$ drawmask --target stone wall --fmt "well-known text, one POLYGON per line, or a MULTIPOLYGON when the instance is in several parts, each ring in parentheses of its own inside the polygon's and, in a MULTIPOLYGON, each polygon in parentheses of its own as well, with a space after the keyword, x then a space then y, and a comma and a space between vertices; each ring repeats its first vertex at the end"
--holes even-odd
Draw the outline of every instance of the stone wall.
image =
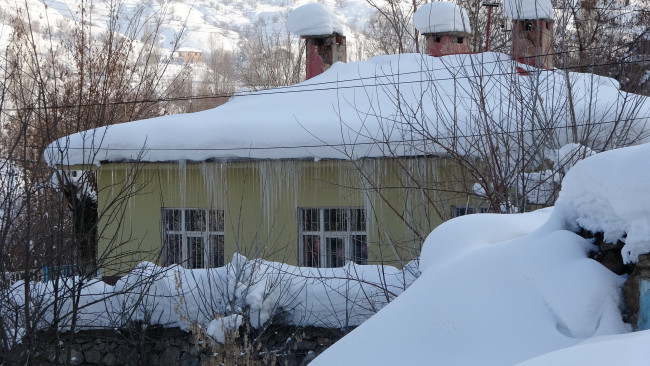
MULTIPOLYGON (((29 355, 33 364, 44 365, 65 364, 69 354, 72 365, 118 365, 187 366, 231 364, 300 366, 306 364, 343 336, 345 331, 321 328, 300 328, 284 326, 277 326, 258 335, 257 330, 245 331, 243 326, 235 336, 224 345, 205 339, 199 334, 194 334, 178 328, 150 327, 146 328, 86 330, 72 334, 66 333, 42 332, 38 338, 39 346, 33 348, 29 355), (260 339, 264 342, 253 342, 260 339)), ((25 360, 27 353, 25 345, 21 345, 4 360, 6 364, 18 364, 25 360)))

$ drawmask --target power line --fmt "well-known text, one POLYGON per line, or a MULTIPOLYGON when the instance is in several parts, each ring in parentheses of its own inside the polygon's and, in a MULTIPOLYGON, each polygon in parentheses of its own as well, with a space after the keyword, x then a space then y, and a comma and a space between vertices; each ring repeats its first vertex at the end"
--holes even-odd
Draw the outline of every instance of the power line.
MULTIPOLYGON (((473 134, 456 134, 452 136, 436 136, 410 139, 390 140, 379 140, 360 142, 322 143, 316 144, 291 145, 258 147, 246 146, 247 147, 213 148, 148 148, 144 147, 140 148, 80 147, 65 146, 53 147, 48 147, 47 150, 54 151, 77 150, 96 151, 140 151, 144 152, 151 151, 235 151, 258 151, 288 149, 333 148, 341 148, 362 146, 383 145, 429 142, 434 145, 436 141, 443 140, 441 141, 476 138, 485 138, 487 133, 475 133, 473 134)), ((496 136, 518 135, 523 133, 544 132, 571 129, 569 128, 576 127, 599 126, 620 123, 631 123, 637 121, 645 121, 650 122, 650 116, 646 117, 634 117, 614 120, 594 122, 588 122, 559 126, 551 126, 523 129, 517 129, 509 131, 490 132, 486 137, 496 136)), ((424 134, 429 131, 424 131, 418 132, 416 129, 415 133, 424 134)))
MULTIPOLYGON (((356 78, 313 83, 305 85, 296 85, 277 87, 272 89, 252 92, 242 92, 185 96, 173 97, 164 97, 149 99, 143 99, 127 101, 117 101, 101 103, 86 103, 48 106, 44 107, 40 106, 16 108, 4 108, 1 112, 12 111, 20 111, 50 109, 51 110, 73 108, 106 106, 111 105, 126 105, 167 102, 200 100, 237 97, 314 92, 333 90, 350 89, 391 86, 397 84, 409 84, 425 82, 436 82, 463 79, 470 79, 480 77, 476 75, 463 75, 444 78, 427 78, 410 81, 390 81, 379 83, 352 85, 339 85, 345 83, 367 80, 372 80, 416 74, 432 73, 436 71, 459 69, 467 67, 466 65, 453 66, 399 73, 400 72, 356 78), (318 88, 321 84, 327 87, 318 88), (327 85, 336 85, 331 87, 327 85)), ((572 66, 561 69, 559 71, 575 69, 581 69, 587 67, 616 66, 650 62, 650 59, 640 59, 623 61, 598 63, 572 66)), ((500 73, 491 73, 483 77, 520 75, 518 70, 500 73)), ((502 63, 503 59, 477 64, 477 66, 483 66, 491 64, 502 63)), ((527 71, 531 73, 540 72, 554 72, 555 70, 538 69, 538 71, 527 71)), ((563 51, 556 53, 551 53, 539 56, 554 55, 576 51, 563 51)))

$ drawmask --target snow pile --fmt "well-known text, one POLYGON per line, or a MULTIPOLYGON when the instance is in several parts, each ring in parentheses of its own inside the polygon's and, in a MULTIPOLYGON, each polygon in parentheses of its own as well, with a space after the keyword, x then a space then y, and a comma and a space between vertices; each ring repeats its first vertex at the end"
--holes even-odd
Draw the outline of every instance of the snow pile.
POLYGON ((226 338, 226 334, 237 331, 243 322, 243 317, 240 315, 230 315, 225 317, 221 317, 217 319, 212 320, 207 327, 206 334, 211 337, 215 340, 220 343, 225 343, 226 338))
POLYGON ((376 315, 323 353, 312 365, 352 364, 359 365, 394 364, 481 365, 511 365, 554 350, 574 345, 589 337, 626 332, 629 328, 622 322, 619 307, 619 288, 623 280, 586 256, 590 244, 584 239, 562 227, 559 220, 550 217, 551 209, 540 212, 512 215, 483 214, 463 216, 445 223, 433 231, 424 244, 421 260, 422 275, 400 296, 376 315))
POLYGON ((647 366, 650 355, 650 330, 622 335, 596 337, 572 347, 567 348, 552 352, 518 364, 517 366, 574 366, 578 365, 593 366, 610 366, 614 365, 637 366, 647 366))
POLYGON ((422 34, 431 33, 456 32, 471 33, 471 28, 469 18, 466 12, 459 5, 444 1, 438 1, 422 5, 415 13, 413 17, 413 22, 416 29, 422 34))
POLYGON ((307 36, 330 35, 333 33, 343 34, 343 27, 335 14, 330 8, 319 3, 309 3, 293 10, 289 15, 287 19, 286 24, 290 31, 295 34, 301 36, 307 36))
POLYGON ((650 144, 632 147, 600 153, 577 163, 567 174, 562 184, 562 190, 555 207, 568 223, 574 225, 572 229, 576 230, 578 226, 593 232, 603 232, 605 242, 616 243, 619 239, 625 242, 622 252, 624 263, 637 262, 639 254, 650 252, 650 195, 648 189, 650 182, 650 170, 644 168, 650 159, 650 144))
MULTIPOLYGON (((438 135, 440 143, 455 142, 459 154, 477 155, 476 135, 487 121, 503 130, 505 134, 522 129, 532 132, 523 137, 534 139, 540 123, 549 124, 557 135, 553 139, 561 146, 574 140, 569 134, 572 115, 576 120, 594 122, 579 125, 577 134, 587 134, 592 141, 605 141, 605 136, 622 135, 628 131, 633 135, 643 129, 650 113, 650 103, 646 97, 626 93, 588 74, 543 71, 534 77, 521 77, 509 55, 497 53, 435 57, 413 54, 379 56, 363 62, 336 63, 321 75, 296 85, 264 91, 240 94, 224 105, 203 112, 169 116, 119 124, 73 134, 52 143, 45 153, 48 164, 96 164, 133 160, 152 161, 224 161, 262 159, 347 159, 396 155, 408 156, 445 153, 444 149, 422 136, 438 135), (486 114, 487 120, 476 118, 486 114), (450 111, 447 106, 458 107, 450 111)), ((502 151, 510 151, 512 146, 504 146, 502 151)))
MULTIPOLYGON (((627 335, 631 328, 621 320, 621 285, 626 281, 587 256, 592 244, 573 232, 580 226, 593 231, 604 231, 606 240, 625 239, 624 258, 634 260, 638 254, 650 251, 650 197, 647 193, 650 174, 643 166, 650 158, 650 144, 596 154, 576 163, 563 180, 563 187, 556 208, 515 215, 478 214, 459 217, 441 225, 430 234, 423 247, 420 263, 421 275, 402 295, 361 326, 330 348, 314 361, 313 365, 346 364, 370 365, 379 364, 503 365, 535 366, 540 365, 646 365, 650 354, 646 345, 650 338, 650 331, 627 335), (387 331, 396 336, 385 337, 387 331)), ((589 150, 570 144, 558 150, 558 159, 563 160, 577 151, 587 154, 589 150)))
POLYGON ((559 189, 563 176, 579 161, 596 153, 588 147, 575 143, 569 143, 557 149, 552 149, 547 152, 546 157, 553 162, 553 169, 547 169, 535 172, 525 173, 526 177, 525 181, 528 187, 520 187, 521 191, 526 193, 527 198, 530 203, 536 204, 547 205, 555 201, 555 197, 559 189))
MULTIPOLYGON (((347 264, 343 267, 326 269, 297 267, 280 263, 248 259, 235 253, 231 263, 219 268, 186 270, 180 267, 159 267, 149 262, 143 262, 112 286, 96 280, 80 285, 77 277, 58 280, 59 299, 57 308, 63 316, 57 321, 63 331, 69 329, 71 323, 72 299, 68 290, 81 288, 77 329, 104 327, 120 327, 136 322, 186 327, 192 324, 200 325, 220 341, 225 333, 241 325, 243 316, 248 316, 251 326, 259 328, 271 321, 295 325, 342 328, 361 324, 404 290, 415 278, 408 270, 402 271, 389 266, 347 264)), ((54 283, 32 282, 31 301, 47 310, 40 326, 46 327, 53 323, 54 283)), ((0 315, 5 319, 21 319, 15 312, 24 304, 23 284, 20 280, 12 288, 8 297, 10 301, 0 304, 0 315)), ((17 331, 25 326, 17 320, 11 327, 17 331)))
POLYGON ((565 173, 569 171, 578 161, 595 154, 595 152, 586 146, 575 143, 567 144, 547 155, 549 155, 552 159, 557 169, 565 173))
POLYGON ((504 0, 504 8, 507 15, 512 19, 520 20, 529 19, 554 19, 554 14, 553 7, 550 0, 504 0))

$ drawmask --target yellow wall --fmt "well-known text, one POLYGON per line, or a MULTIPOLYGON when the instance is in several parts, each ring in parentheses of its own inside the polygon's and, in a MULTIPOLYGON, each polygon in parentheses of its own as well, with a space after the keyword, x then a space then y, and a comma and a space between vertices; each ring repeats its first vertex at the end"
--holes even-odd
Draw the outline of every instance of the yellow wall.
POLYGON ((124 271, 143 260, 157 261, 161 248, 161 208, 212 208, 225 210, 225 257, 227 263, 234 253, 294 264, 298 261, 298 232, 297 209, 309 207, 365 207, 368 224, 370 262, 382 262, 398 265, 417 256, 423 239, 431 230, 449 216, 451 205, 465 205, 468 196, 452 192, 461 190, 456 182, 462 179, 456 166, 442 158, 415 158, 411 159, 366 159, 358 161, 340 161, 272 160, 222 163, 214 162, 190 163, 126 163, 104 164, 98 171, 98 192, 100 223, 99 259, 106 274, 124 271))

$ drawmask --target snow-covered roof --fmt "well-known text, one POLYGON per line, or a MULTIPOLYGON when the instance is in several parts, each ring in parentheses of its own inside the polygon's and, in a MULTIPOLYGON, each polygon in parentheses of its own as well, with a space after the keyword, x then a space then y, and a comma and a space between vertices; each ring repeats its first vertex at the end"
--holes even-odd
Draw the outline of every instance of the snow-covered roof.
POLYGON ((504 0, 503 3, 506 14, 512 19, 520 20, 527 19, 554 19, 554 14, 553 7, 550 0, 504 0))
MULTIPOLYGON (((453 131, 455 136, 472 138, 477 118, 488 113, 492 122, 510 129, 536 126, 544 118, 556 128, 569 125, 572 114, 581 125, 588 119, 596 123, 588 128, 609 130, 618 119, 647 123, 650 107, 647 98, 621 92, 614 80, 589 74, 556 72, 536 69, 512 61, 507 54, 491 53, 446 56, 438 58, 416 54, 378 56, 362 62, 336 63, 324 73, 307 81, 291 86, 238 95, 222 106, 197 113, 173 115, 113 125, 70 135, 52 143, 45 153, 49 165, 90 164, 136 160, 151 161, 216 161, 263 159, 344 159, 401 155, 406 156, 441 153, 435 145, 418 137, 404 122, 417 120, 432 131, 440 129, 439 136, 444 140, 445 131, 453 131), (529 68, 531 76, 518 75, 517 67, 529 68), (569 99, 573 100, 573 113, 569 113, 569 99), (567 98, 570 89, 574 97, 567 98)), ((559 137, 560 146, 572 139, 559 137)))
POLYGON ((343 27, 335 14, 330 8, 319 3, 309 3, 293 10, 289 15, 286 22, 287 26, 292 33, 301 36, 310 36, 329 35, 335 32, 342 35, 343 33, 343 27))
POLYGON ((414 25, 419 32, 424 34, 429 33, 456 32, 471 33, 471 28, 469 18, 465 10, 456 4, 444 1, 439 1, 422 5, 415 13, 413 17, 413 21, 414 25))

